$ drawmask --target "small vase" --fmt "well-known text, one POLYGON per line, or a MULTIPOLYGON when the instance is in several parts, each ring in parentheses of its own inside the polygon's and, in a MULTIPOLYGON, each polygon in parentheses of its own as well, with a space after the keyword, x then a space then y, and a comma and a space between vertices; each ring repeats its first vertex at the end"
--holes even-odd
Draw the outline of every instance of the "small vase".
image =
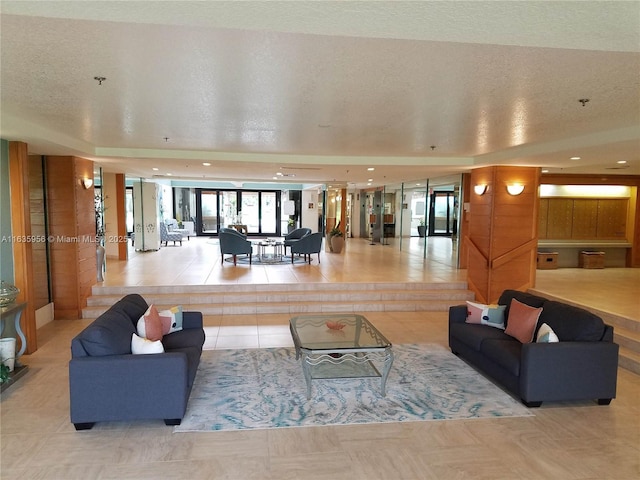
POLYGON ((105 247, 98 243, 96 247, 97 274, 97 281, 100 282, 104 281, 103 274, 103 268, 105 260, 105 247))

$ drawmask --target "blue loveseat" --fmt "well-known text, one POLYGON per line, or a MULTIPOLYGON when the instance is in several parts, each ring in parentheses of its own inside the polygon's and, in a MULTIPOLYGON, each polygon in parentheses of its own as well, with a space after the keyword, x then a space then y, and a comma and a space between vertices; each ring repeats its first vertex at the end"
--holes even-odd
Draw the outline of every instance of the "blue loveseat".
POLYGON ((78 334, 71 342, 71 359, 69 363, 70 403, 70 418, 77 430, 91 429, 96 421, 123 421, 145 419, 164 419, 166 425, 179 425, 184 415, 200 359, 205 338, 201 312, 183 312, 183 329, 166 335, 161 339, 165 353, 133 355, 131 351, 132 334, 136 332, 137 321, 146 312, 148 305, 140 295, 130 294, 121 299, 78 334))
POLYGON ((505 290, 498 301, 499 305, 506 306, 505 315, 507 319, 512 298, 532 307, 542 308, 533 339, 542 324, 546 323, 557 335, 559 343, 522 343, 498 328, 491 326, 466 322, 467 305, 451 306, 449 313, 449 344, 452 351, 493 379, 522 400, 528 407, 538 407, 545 401, 597 400, 600 405, 607 405, 616 395, 618 360, 618 345, 613 342, 613 327, 605 324, 601 318, 584 309, 515 290, 505 290))

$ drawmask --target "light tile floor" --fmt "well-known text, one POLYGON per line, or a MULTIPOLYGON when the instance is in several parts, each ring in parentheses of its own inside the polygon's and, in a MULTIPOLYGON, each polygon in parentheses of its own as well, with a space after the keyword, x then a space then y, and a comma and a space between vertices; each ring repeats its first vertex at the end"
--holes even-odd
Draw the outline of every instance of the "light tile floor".
MULTIPOLYGON (((26 479, 239 479, 486 479, 633 479, 640 478, 640 377, 620 368, 617 398, 606 408, 590 402, 543 404, 533 417, 283 429, 252 431, 175 434, 160 421, 98 423, 92 431, 76 432, 69 421, 68 365, 70 339, 91 320, 56 321, 39 329, 39 351, 24 358, 31 371, 2 395, 0 418, 0 479, 26 479)), ((426 262, 420 254, 424 240, 415 239, 402 254, 394 246, 368 245, 367 241, 350 239, 344 255, 322 253, 320 265, 285 267, 221 267, 216 245, 193 238, 179 247, 133 255, 130 262, 109 262, 105 285, 145 285, 163 280, 162 284, 327 281, 416 281, 464 279, 465 272, 451 268, 451 255, 456 245, 447 239, 428 240, 426 262)), ((538 286, 564 296, 584 295, 589 301, 600 302, 610 310, 638 304, 637 271, 579 271, 538 271, 538 286)), ((394 343, 424 342, 447 345, 447 313, 416 313, 374 312, 366 315, 394 343)), ((287 316, 208 316, 207 328, 232 328, 216 336, 216 341, 233 347, 234 338, 258 336, 251 346, 277 345, 286 340, 287 316)))

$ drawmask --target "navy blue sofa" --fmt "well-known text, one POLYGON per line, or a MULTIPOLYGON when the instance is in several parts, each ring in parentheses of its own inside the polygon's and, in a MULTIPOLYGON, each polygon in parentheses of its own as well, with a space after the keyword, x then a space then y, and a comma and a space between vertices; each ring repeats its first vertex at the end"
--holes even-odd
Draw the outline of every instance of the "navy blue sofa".
POLYGON ((505 317, 507 319, 512 298, 533 307, 542 307, 534 338, 543 322, 551 327, 558 337, 558 343, 523 343, 492 326, 466 323, 467 307, 463 305, 449 307, 449 345, 452 351, 510 391, 529 407, 538 407, 545 401, 563 401, 596 400, 602 405, 608 405, 616 395, 619 346, 613 342, 613 327, 605 324, 601 318, 584 309, 515 290, 504 290, 497 304, 506 306, 505 317))
POLYGON ((164 335, 162 342, 165 353, 135 355, 131 353, 131 340, 139 318, 146 312, 148 305, 140 295, 130 294, 121 299, 78 334, 71 342, 71 359, 69 364, 70 404, 70 418, 77 430, 91 429, 96 421, 124 421, 144 419, 164 419, 166 425, 179 425, 184 415, 200 359, 205 338, 201 312, 183 312, 183 330, 164 335))

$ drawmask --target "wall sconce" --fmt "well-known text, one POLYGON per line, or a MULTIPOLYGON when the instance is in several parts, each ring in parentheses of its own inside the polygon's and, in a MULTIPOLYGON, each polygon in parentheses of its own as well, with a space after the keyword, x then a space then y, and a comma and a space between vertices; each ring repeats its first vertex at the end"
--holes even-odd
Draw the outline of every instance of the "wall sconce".
POLYGON ((478 184, 474 186, 474 191, 476 194, 481 196, 482 195, 486 192, 487 188, 487 184, 478 184))
POLYGON ((506 186, 507 190, 510 195, 515 196, 519 195, 523 192, 525 188, 523 184, 515 183, 513 184, 509 184, 506 186))
POLYGON ((82 180, 82 184, 85 189, 87 189, 91 188, 93 184, 93 180, 89 178, 85 178, 83 179, 82 180))

